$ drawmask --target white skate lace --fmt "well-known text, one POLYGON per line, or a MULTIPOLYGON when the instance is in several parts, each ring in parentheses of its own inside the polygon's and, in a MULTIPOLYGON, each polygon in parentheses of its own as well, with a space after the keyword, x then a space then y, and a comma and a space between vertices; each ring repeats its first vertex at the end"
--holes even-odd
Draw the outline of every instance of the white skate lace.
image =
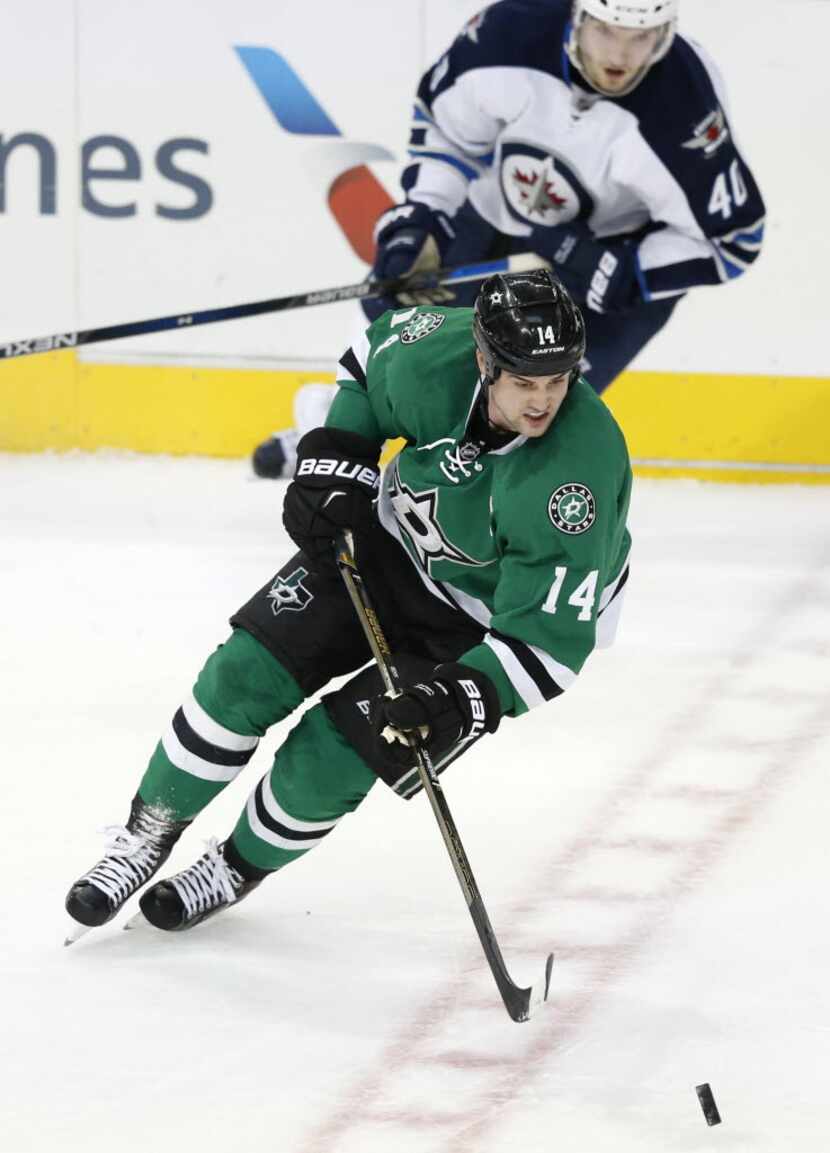
POLYGON ((237 898, 237 894, 245 879, 227 863, 216 839, 212 838, 206 842, 207 852, 191 866, 170 879, 169 883, 173 885, 183 903, 187 919, 215 908, 224 903, 233 903, 237 898))
POLYGON ((159 849, 146 839, 131 832, 125 826, 111 825, 98 830, 109 838, 105 848, 105 856, 80 880, 90 882, 106 894, 108 898, 121 902, 129 896, 151 876, 158 861, 159 849))

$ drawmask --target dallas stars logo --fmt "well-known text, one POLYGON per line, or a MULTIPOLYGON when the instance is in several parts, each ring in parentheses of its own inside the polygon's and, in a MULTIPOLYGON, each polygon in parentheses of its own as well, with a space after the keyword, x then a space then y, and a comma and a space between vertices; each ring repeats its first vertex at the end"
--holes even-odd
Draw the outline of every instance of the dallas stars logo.
POLYGON ((286 577, 278 575, 267 595, 271 602, 271 610, 275 616, 284 611, 302 611, 313 599, 313 594, 306 589, 302 582, 309 574, 303 567, 298 567, 286 577))
POLYGON ((445 534, 438 519, 438 493, 435 488, 424 492, 415 492, 402 482, 396 468, 390 492, 391 504, 398 524, 421 566, 431 575, 431 566, 434 561, 447 560, 464 565, 483 567, 492 562, 477 560, 456 547, 445 534))
POLYGON ((596 518, 596 507, 593 495, 587 487, 578 483, 569 483, 559 487, 551 496, 548 506, 548 513, 553 524, 561 531, 569 535, 581 534, 590 529, 596 518))
POLYGON ((444 322, 446 318, 443 314, 429 312, 419 314, 406 324, 401 333, 401 343, 410 344, 419 341, 438 329, 444 322))

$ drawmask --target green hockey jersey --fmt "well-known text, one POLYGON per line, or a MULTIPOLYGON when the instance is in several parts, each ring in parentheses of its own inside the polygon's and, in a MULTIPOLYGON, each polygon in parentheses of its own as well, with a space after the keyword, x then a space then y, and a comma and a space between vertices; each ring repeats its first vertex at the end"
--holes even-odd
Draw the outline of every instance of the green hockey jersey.
POLYGON ((483 386, 475 357, 471 309, 421 307, 383 314, 341 358, 337 395, 326 422, 373 439, 405 438, 405 446, 384 472, 378 506, 381 523, 402 545, 424 585, 439 600, 468 614, 486 630, 482 641, 459 659, 487 673, 497 686, 504 714, 518 715, 569 688, 594 647, 612 642, 627 577, 630 539, 626 524, 631 486, 630 463, 623 435, 606 406, 583 379, 573 384, 547 433, 535 439, 517 435, 493 448, 469 433, 483 386))

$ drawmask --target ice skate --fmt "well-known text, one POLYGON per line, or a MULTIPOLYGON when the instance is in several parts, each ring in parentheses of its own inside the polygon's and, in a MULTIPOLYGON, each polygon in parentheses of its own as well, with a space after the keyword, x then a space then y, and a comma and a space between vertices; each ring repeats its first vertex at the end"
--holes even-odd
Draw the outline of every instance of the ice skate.
POLYGON ((179 837, 190 822, 173 820, 157 807, 148 806, 137 796, 133 801, 127 826, 109 826, 104 830, 109 837, 103 858, 71 887, 64 906, 75 924, 70 927, 65 944, 71 944, 91 928, 98 927, 112 919, 127 900, 152 877, 166 860, 179 837))
POLYGON ((225 846, 212 839, 207 842, 207 852, 192 865, 173 876, 154 884, 140 899, 140 907, 144 918, 157 928, 167 931, 179 931, 188 929, 244 898, 260 883, 260 879, 254 880, 247 879, 225 859, 225 846))

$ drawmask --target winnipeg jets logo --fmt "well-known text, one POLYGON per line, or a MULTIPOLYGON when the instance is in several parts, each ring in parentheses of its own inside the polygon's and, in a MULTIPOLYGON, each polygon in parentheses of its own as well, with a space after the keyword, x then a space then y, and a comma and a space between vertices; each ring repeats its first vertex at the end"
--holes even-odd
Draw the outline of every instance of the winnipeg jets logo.
POLYGON ((513 216, 524 224, 539 225, 552 227, 579 218, 586 219, 593 211, 593 201, 574 171, 558 157, 533 145, 520 142, 513 142, 503 145, 501 163, 501 184, 506 205, 513 216))
POLYGON ((726 125, 724 112, 719 108, 706 116, 699 124, 694 127, 692 139, 683 142, 683 148, 695 151, 701 151, 705 159, 713 156, 726 141, 729 136, 729 131, 726 125))
POLYGON ((286 577, 278 575, 267 595, 271 602, 271 610, 275 616, 284 611, 302 611, 313 599, 313 594, 301 583, 308 575, 307 569, 299 567, 286 577))
POLYGON ((398 525, 422 567, 431 575, 431 566, 434 561, 447 560, 469 566, 482 567, 492 562, 477 560, 456 547, 448 538, 443 531, 438 518, 438 492, 435 488, 424 492, 415 492, 401 481, 396 468, 390 490, 390 501, 398 525))
POLYGON ((519 167, 515 167, 511 175, 519 200, 524 202, 529 217, 536 215, 544 218, 546 214, 552 211, 559 213, 568 205, 568 196, 561 196, 556 191, 556 181, 547 180, 539 170, 522 171, 519 167))

